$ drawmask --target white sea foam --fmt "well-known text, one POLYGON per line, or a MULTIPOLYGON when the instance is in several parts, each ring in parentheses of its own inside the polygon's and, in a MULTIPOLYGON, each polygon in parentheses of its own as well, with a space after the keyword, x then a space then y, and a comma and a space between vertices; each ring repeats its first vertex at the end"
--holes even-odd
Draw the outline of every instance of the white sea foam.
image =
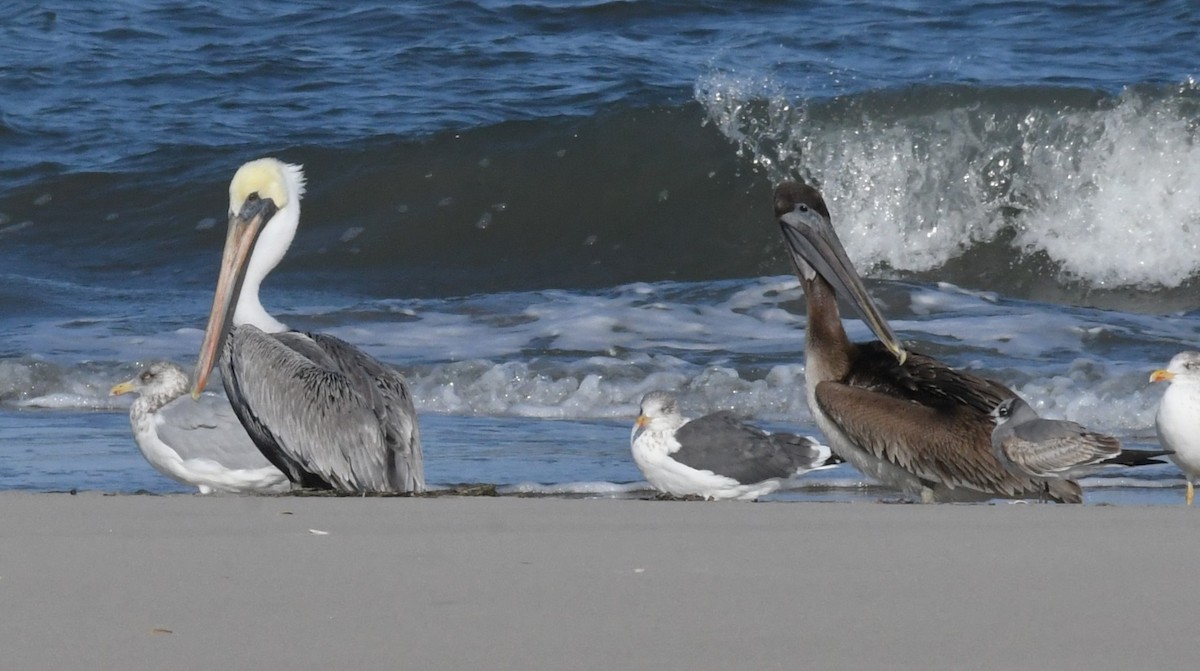
POLYGON ((128 403, 98 395, 94 392, 85 394, 57 392, 21 400, 17 403, 18 407, 52 409, 78 409, 109 410, 123 407, 128 403))
MULTIPOLYGON (((449 300, 392 300, 290 307, 281 314, 291 326, 328 331, 399 367, 410 380, 420 412, 469 416, 630 420, 645 392, 658 389, 676 390, 686 413, 697 415, 721 409, 814 431, 804 395, 804 316, 789 309, 803 295, 792 277, 768 277, 733 282, 632 284, 595 292, 554 291, 474 296, 449 300)), ((1194 320, 1184 317, 1153 317, 1008 300, 987 292, 969 292, 950 285, 893 284, 887 287, 895 331, 916 349, 1008 383, 1047 416, 1064 417, 1125 436, 1146 434, 1162 389, 1147 383, 1149 373, 1197 336, 1194 320)), ((190 365, 195 359, 202 333, 197 327, 152 329, 127 319, 37 321, 12 336, 6 346, 31 355, 0 360, 0 402, 37 407, 123 409, 127 400, 108 397, 110 385, 130 377, 140 363, 164 358, 190 365)), ((853 340, 873 337, 859 320, 844 321, 853 340)))
POLYGON ((1021 218, 1016 243, 1028 250, 1044 251, 1071 275, 1101 286, 1177 286, 1200 270, 1200 148, 1192 115, 1182 113, 1176 99, 1150 101, 1133 92, 1124 93, 1113 108, 1052 114, 1033 112, 1023 122, 1026 171, 1017 174, 1024 178, 1023 190, 1032 197, 1027 214, 1021 218))

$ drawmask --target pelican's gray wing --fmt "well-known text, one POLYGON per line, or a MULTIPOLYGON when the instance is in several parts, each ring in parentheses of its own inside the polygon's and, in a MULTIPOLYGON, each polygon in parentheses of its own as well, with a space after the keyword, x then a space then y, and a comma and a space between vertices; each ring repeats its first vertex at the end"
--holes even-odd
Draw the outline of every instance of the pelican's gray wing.
POLYGON ((228 400, 222 396, 205 393, 195 400, 188 393, 163 406, 156 414, 155 429, 161 441, 174 450, 184 460, 209 459, 233 470, 255 470, 272 466, 252 440, 234 412, 228 400))
POLYGON ((395 371, 339 339, 327 335, 292 332, 267 334, 252 326, 242 324, 231 332, 221 369, 236 412, 261 449, 296 482, 308 487, 321 482, 340 491, 362 492, 424 491, 422 455, 414 405, 403 378, 395 371))
POLYGON ((682 446, 670 456, 677 461, 698 470, 707 470, 733 479, 742 484, 749 484, 775 478, 787 478, 822 465, 830 454, 828 450, 811 439, 791 434, 781 433, 771 434, 744 423, 729 411, 721 411, 687 422, 675 432, 675 439, 682 446))

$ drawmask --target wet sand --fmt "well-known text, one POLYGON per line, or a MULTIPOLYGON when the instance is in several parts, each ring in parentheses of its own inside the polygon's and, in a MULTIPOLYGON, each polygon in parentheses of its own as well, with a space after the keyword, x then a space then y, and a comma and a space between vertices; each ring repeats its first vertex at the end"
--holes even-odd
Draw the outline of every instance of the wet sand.
POLYGON ((1200 510, 1155 507, 676 502, 494 498, 374 499, 113 496, 0 493, 0 656, 6 669, 668 669, 1159 669, 1191 662, 1200 597, 1195 578, 1200 557, 1200 510))

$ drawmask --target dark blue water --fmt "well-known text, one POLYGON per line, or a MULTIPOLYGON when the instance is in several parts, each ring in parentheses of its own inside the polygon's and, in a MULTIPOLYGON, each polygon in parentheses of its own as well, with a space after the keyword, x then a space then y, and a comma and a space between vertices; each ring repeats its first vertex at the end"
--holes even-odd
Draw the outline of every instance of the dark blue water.
MULTIPOLYGON (((39 171, 102 172, 127 170, 157 151, 237 148, 249 155, 295 148, 331 147, 389 136, 417 138, 439 131, 460 131, 511 122, 594 116, 602 110, 684 104, 698 79, 719 70, 770 80, 796 98, 826 98, 917 86, 953 84, 1078 88, 1111 94, 1141 84, 1179 85, 1193 75, 1198 19, 1186 2, 1151 3, 989 2, 908 3, 770 2, 486 2, 356 3, 354 7, 302 2, 121 2, 95 6, 47 5, 17 9, 0 31, 5 51, 3 170, 20 173, 39 166, 39 171)), ((194 160, 176 163, 180 178, 194 160)), ((219 153, 204 161, 217 171, 219 153)))
POLYGON ((124 409, 105 392, 140 360, 194 358, 222 244, 228 180, 243 161, 268 154, 305 165, 309 185, 301 230, 287 258, 264 286, 264 303, 292 326, 332 331, 403 368, 417 387, 419 408, 460 426, 438 463, 431 443, 429 468, 439 482, 482 479, 506 484, 623 481, 625 426, 644 390, 673 386, 693 413, 724 407, 813 430, 800 393, 803 309, 769 215, 771 183, 798 174, 821 185, 847 248, 904 336, 956 364, 976 366, 1017 388, 1048 414, 1070 417, 1135 441, 1146 441, 1159 391, 1145 385, 1147 373, 1198 339, 1200 252, 1197 62, 1200 14, 1185 3, 953 2, 949 3, 701 2, 358 3, 352 7, 299 2, 42 4, 10 8, 0 28, 0 372, 0 472, 5 487, 65 489, 84 485, 36 462, 64 458, 53 446, 70 444, 70 460, 111 475, 86 487, 128 491, 148 485, 112 460, 87 427, 124 409), (461 452, 488 441, 488 431, 529 433, 573 456, 552 468, 492 451, 477 459, 461 452), (571 450, 582 443, 609 455, 603 467, 571 450), (6 449, 34 460, 6 472, 6 449))

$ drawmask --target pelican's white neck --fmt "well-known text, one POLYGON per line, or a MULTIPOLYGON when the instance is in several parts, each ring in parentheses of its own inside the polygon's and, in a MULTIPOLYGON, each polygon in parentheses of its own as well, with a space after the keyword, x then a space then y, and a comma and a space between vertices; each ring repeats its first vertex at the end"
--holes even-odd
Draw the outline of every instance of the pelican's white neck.
POLYGON ((278 210, 268 223, 264 225, 248 262, 233 318, 233 326, 250 324, 268 333, 276 333, 288 330, 287 326, 268 313, 262 305, 259 296, 260 285, 265 278, 283 259, 293 239, 299 223, 301 197, 304 192, 304 177, 300 166, 284 164, 283 169, 289 197, 286 205, 278 210))

